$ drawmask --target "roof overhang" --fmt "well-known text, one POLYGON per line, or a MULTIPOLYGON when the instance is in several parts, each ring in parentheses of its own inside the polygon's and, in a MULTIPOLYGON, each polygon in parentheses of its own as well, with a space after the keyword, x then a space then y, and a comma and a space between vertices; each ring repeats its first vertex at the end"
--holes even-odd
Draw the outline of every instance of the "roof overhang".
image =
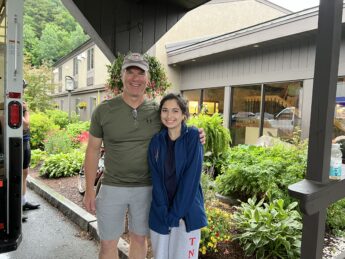
POLYGON ((148 50, 188 11, 193 9, 209 1, 210 0, 100 0, 96 1, 92 0, 62 0, 64 5, 80 24, 84 30, 99 47, 111 62, 118 53, 127 53, 128 51, 145 53, 148 50))
MULTIPOLYGON (((210 38, 198 39, 194 41, 173 43, 166 46, 168 59, 168 65, 181 64, 192 61, 203 59, 208 59, 215 55, 220 55, 225 53, 229 54, 241 50, 266 45, 279 40, 284 39, 287 37, 299 37, 299 35, 304 35, 316 34, 318 23, 318 8, 316 7, 282 17, 237 31, 210 38)), ((343 12, 342 22, 345 27, 345 12, 343 12)))

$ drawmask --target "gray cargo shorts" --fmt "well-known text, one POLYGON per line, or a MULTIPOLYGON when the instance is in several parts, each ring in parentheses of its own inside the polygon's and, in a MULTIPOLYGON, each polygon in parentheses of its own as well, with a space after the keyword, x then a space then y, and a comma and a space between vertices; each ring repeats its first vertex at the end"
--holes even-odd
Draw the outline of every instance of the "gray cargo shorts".
POLYGON ((125 229, 125 216, 128 208, 128 225, 129 231, 135 234, 143 236, 148 236, 149 234, 148 219, 152 196, 152 186, 138 187, 120 187, 105 185, 103 183, 96 199, 96 210, 98 229, 98 233, 101 240, 117 240, 123 233, 125 229))

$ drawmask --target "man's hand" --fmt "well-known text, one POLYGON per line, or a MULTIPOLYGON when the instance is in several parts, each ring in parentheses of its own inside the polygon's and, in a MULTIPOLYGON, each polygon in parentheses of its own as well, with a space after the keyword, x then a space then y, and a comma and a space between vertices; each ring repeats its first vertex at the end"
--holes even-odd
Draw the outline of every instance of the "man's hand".
POLYGON ((95 190, 86 190, 85 195, 84 193, 83 203, 85 206, 87 211, 93 214, 97 213, 96 212, 95 200, 96 194, 95 190))
POLYGON ((203 128, 198 128, 199 133, 200 141, 202 145, 205 145, 206 141, 206 136, 205 132, 203 128))

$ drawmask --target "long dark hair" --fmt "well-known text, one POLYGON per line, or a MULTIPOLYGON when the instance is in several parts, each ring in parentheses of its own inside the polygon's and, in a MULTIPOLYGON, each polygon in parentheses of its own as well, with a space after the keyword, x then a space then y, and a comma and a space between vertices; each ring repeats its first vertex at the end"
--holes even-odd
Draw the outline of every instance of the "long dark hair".
POLYGON ((183 115, 185 115, 186 119, 189 117, 188 103, 187 102, 180 94, 168 93, 170 94, 165 95, 162 99, 160 103, 159 109, 159 113, 161 113, 162 108, 165 102, 169 100, 176 100, 177 103, 181 110, 183 115))

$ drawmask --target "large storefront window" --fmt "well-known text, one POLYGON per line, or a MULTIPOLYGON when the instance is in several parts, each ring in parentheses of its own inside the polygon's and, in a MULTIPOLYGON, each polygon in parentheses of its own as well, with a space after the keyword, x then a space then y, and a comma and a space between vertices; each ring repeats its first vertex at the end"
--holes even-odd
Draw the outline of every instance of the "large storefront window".
POLYGON ((183 91, 183 96, 188 100, 189 112, 191 116, 199 113, 200 109, 200 103, 201 91, 203 90, 190 90, 188 91, 183 91))
MULTIPOLYGON (((333 132, 333 136, 331 137, 335 138, 338 137, 338 139, 345 139, 345 81, 345 77, 342 77, 338 79, 337 86, 337 90, 335 106, 334 123, 333 132)), ((345 143, 345 140, 341 141, 345 143)))
POLYGON ((232 135, 233 145, 242 144, 256 144, 258 138, 262 135, 267 135, 284 139, 292 139, 294 130, 300 127, 301 121, 302 86, 301 82, 287 82, 283 83, 277 83, 238 87, 232 87, 233 96, 232 99, 232 117, 230 130, 232 135), (263 108, 263 114, 260 113, 263 108))
POLYGON ((208 114, 211 115, 215 113, 219 113, 223 114, 224 104, 224 89, 223 87, 221 88, 216 88, 204 89, 203 92, 203 111, 208 114))
POLYGON ((295 131, 301 127, 301 119, 302 97, 302 86, 301 82, 288 82, 286 83, 269 84, 265 85, 265 104, 264 127, 263 135, 268 135, 281 138, 287 140, 292 139, 294 130, 295 131))
POLYGON ((219 88, 211 88, 207 89, 191 90, 183 91, 183 95, 188 101, 189 107, 189 111, 190 115, 195 115, 201 112, 206 114, 211 115, 215 113, 223 113, 224 107, 224 87, 219 88))
POLYGON ((259 132, 260 115, 261 93, 261 85, 254 85, 252 86, 236 87, 232 87, 233 94, 232 103, 232 108, 231 125, 230 129, 232 138, 232 145, 245 144, 243 143, 249 144, 254 141, 252 139, 253 137, 257 139, 259 132))

